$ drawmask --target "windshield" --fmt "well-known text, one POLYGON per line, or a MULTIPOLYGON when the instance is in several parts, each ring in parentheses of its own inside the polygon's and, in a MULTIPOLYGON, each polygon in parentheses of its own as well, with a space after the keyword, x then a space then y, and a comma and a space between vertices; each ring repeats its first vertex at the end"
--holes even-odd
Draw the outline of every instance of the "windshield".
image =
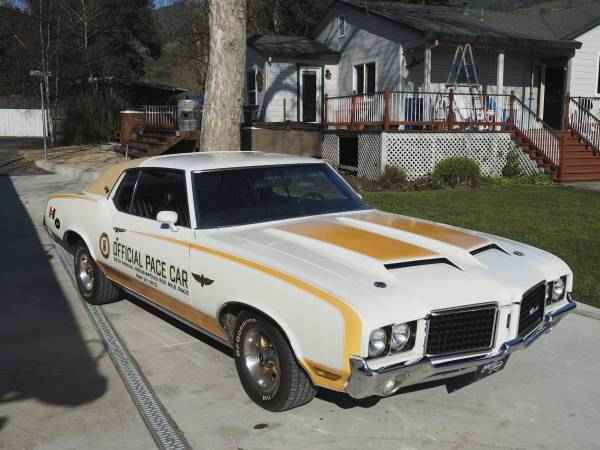
POLYGON ((331 168, 324 164, 305 164, 303 165, 273 166, 231 169, 193 174, 198 228, 211 228, 232 226, 322 214, 367 209, 359 196, 350 189, 331 168))

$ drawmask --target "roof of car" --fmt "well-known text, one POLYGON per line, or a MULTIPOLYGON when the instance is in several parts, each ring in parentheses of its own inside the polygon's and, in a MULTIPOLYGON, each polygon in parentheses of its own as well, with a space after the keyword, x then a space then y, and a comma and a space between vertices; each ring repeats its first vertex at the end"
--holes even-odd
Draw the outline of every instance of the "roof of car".
POLYGON ((158 167, 194 171, 198 171, 231 168, 291 164, 299 164, 322 163, 319 159, 276 153, 268 153, 249 151, 223 151, 221 152, 202 152, 168 155, 149 158, 143 161, 139 167, 158 167))
POLYGON ((282 154, 245 151, 227 151, 223 152, 204 152, 168 155, 130 160, 111 166, 100 175, 93 183, 86 187, 84 191, 95 195, 104 196, 112 190, 123 171, 138 167, 156 167, 183 170, 197 171, 258 166, 323 163, 319 159, 282 154))

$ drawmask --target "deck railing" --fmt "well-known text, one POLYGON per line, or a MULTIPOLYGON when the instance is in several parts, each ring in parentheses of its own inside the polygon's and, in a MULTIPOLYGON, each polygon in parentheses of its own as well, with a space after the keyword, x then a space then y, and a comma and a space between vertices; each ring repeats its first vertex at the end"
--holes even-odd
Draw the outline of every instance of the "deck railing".
POLYGON ((568 112, 567 116, 568 120, 567 127, 569 127, 574 131, 591 147, 597 152, 600 151, 600 120, 594 112, 599 110, 600 102, 600 98, 580 97, 570 97, 567 104, 568 112))
POLYGON ((144 127, 147 129, 160 129, 177 130, 177 116, 178 110, 176 105, 145 105, 141 107, 144 114, 144 127))
POLYGON ((560 134, 549 126, 534 112, 519 99, 513 96, 511 101, 510 120, 512 127, 534 145, 538 151, 544 155, 554 166, 558 167, 560 164, 561 141, 560 134))
POLYGON ((431 129, 440 130, 466 129, 493 130, 507 127, 510 107, 510 95, 460 93, 452 91, 440 92, 386 91, 371 94, 330 97, 326 98, 325 126, 330 127, 354 129, 373 128, 415 130, 431 129))

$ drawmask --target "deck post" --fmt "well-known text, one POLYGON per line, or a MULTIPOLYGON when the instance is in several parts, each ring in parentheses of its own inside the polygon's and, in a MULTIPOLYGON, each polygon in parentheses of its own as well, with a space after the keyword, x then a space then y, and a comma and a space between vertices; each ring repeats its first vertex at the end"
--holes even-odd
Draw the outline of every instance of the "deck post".
POLYGON ((390 102, 391 92, 389 88, 385 88, 383 97, 384 101, 384 110, 383 125, 384 131, 389 131, 390 127, 390 102))
POLYGON ((514 110, 515 96, 514 91, 511 91, 510 95, 509 114, 508 123, 508 127, 511 131, 514 126, 514 110))
POLYGON ((425 93, 430 91, 431 83, 432 58, 432 48, 429 44, 425 48, 424 72, 424 89, 425 93))
POLYGON ((570 92, 567 92, 564 99, 563 118, 563 129, 567 131, 570 127, 570 98, 571 100, 570 92))
POLYGON ((328 101, 329 99, 328 94, 325 94, 324 99, 324 105, 322 117, 322 128, 324 129, 328 128, 328 105, 329 105, 328 101))
POLYGON ((357 97, 356 95, 352 95, 351 100, 351 121, 350 128, 354 129, 356 125, 356 121, 357 103, 357 97))
MULTIPOLYGON (((500 51, 497 56, 497 94, 501 96, 504 92, 504 84, 505 60, 505 56, 504 51, 500 51)), ((495 113, 494 122, 499 122, 501 112, 498 109, 498 101, 496 103, 496 108, 495 113)), ((499 97, 496 99, 499 100, 501 98, 499 97)))
POLYGON ((567 131, 565 130, 560 130, 559 149, 559 165, 554 177, 556 182, 562 182, 564 178, 565 152, 566 150, 565 139, 567 131))
POLYGON ((448 130, 452 130, 454 126, 455 121, 454 104, 454 89, 451 88, 449 91, 449 103, 447 120, 447 124, 448 130))

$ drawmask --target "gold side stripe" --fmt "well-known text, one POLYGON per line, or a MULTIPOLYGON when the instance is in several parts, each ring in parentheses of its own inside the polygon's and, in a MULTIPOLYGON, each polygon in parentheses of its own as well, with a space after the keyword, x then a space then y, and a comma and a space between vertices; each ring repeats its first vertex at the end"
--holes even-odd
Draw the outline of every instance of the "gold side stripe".
POLYGON ((350 226, 322 221, 302 223, 279 227, 280 230, 314 239, 376 259, 384 263, 426 258, 436 257, 436 254, 424 248, 402 241, 350 226))
POLYGON ((360 344, 362 329, 362 322, 353 308, 341 300, 315 286, 311 285, 296 277, 238 256, 193 243, 142 232, 135 232, 141 235, 169 242, 211 255, 222 258, 258 271, 291 285, 324 301, 338 310, 343 318, 345 326, 344 341, 343 369, 335 374, 340 376, 334 380, 324 375, 326 372, 333 373, 331 369, 316 371, 311 365, 304 360, 299 361, 308 373, 315 384, 332 390, 343 391, 351 372, 350 363, 350 355, 359 355, 361 350, 360 344))
POLYGON ((315 362, 309 359, 304 359, 304 363, 310 367, 314 372, 321 377, 331 381, 336 382, 343 378, 343 375, 339 371, 315 362))
POLYGON ((389 214, 373 213, 362 215, 358 215, 351 217, 354 219, 403 231, 439 241, 467 250, 471 250, 490 243, 487 240, 471 234, 439 225, 422 221, 417 219, 412 219, 396 216, 389 214))
POLYGON ((224 331, 216 319, 200 312, 188 305, 158 290, 148 286, 140 281, 110 267, 105 264, 98 262, 97 264, 109 279, 122 286, 145 298, 156 305, 166 309, 176 315, 222 339, 227 339, 224 331))
POLYGON ((81 194, 54 194, 48 197, 49 200, 60 199, 74 199, 85 200, 93 202, 97 202, 97 200, 86 196, 81 194))

